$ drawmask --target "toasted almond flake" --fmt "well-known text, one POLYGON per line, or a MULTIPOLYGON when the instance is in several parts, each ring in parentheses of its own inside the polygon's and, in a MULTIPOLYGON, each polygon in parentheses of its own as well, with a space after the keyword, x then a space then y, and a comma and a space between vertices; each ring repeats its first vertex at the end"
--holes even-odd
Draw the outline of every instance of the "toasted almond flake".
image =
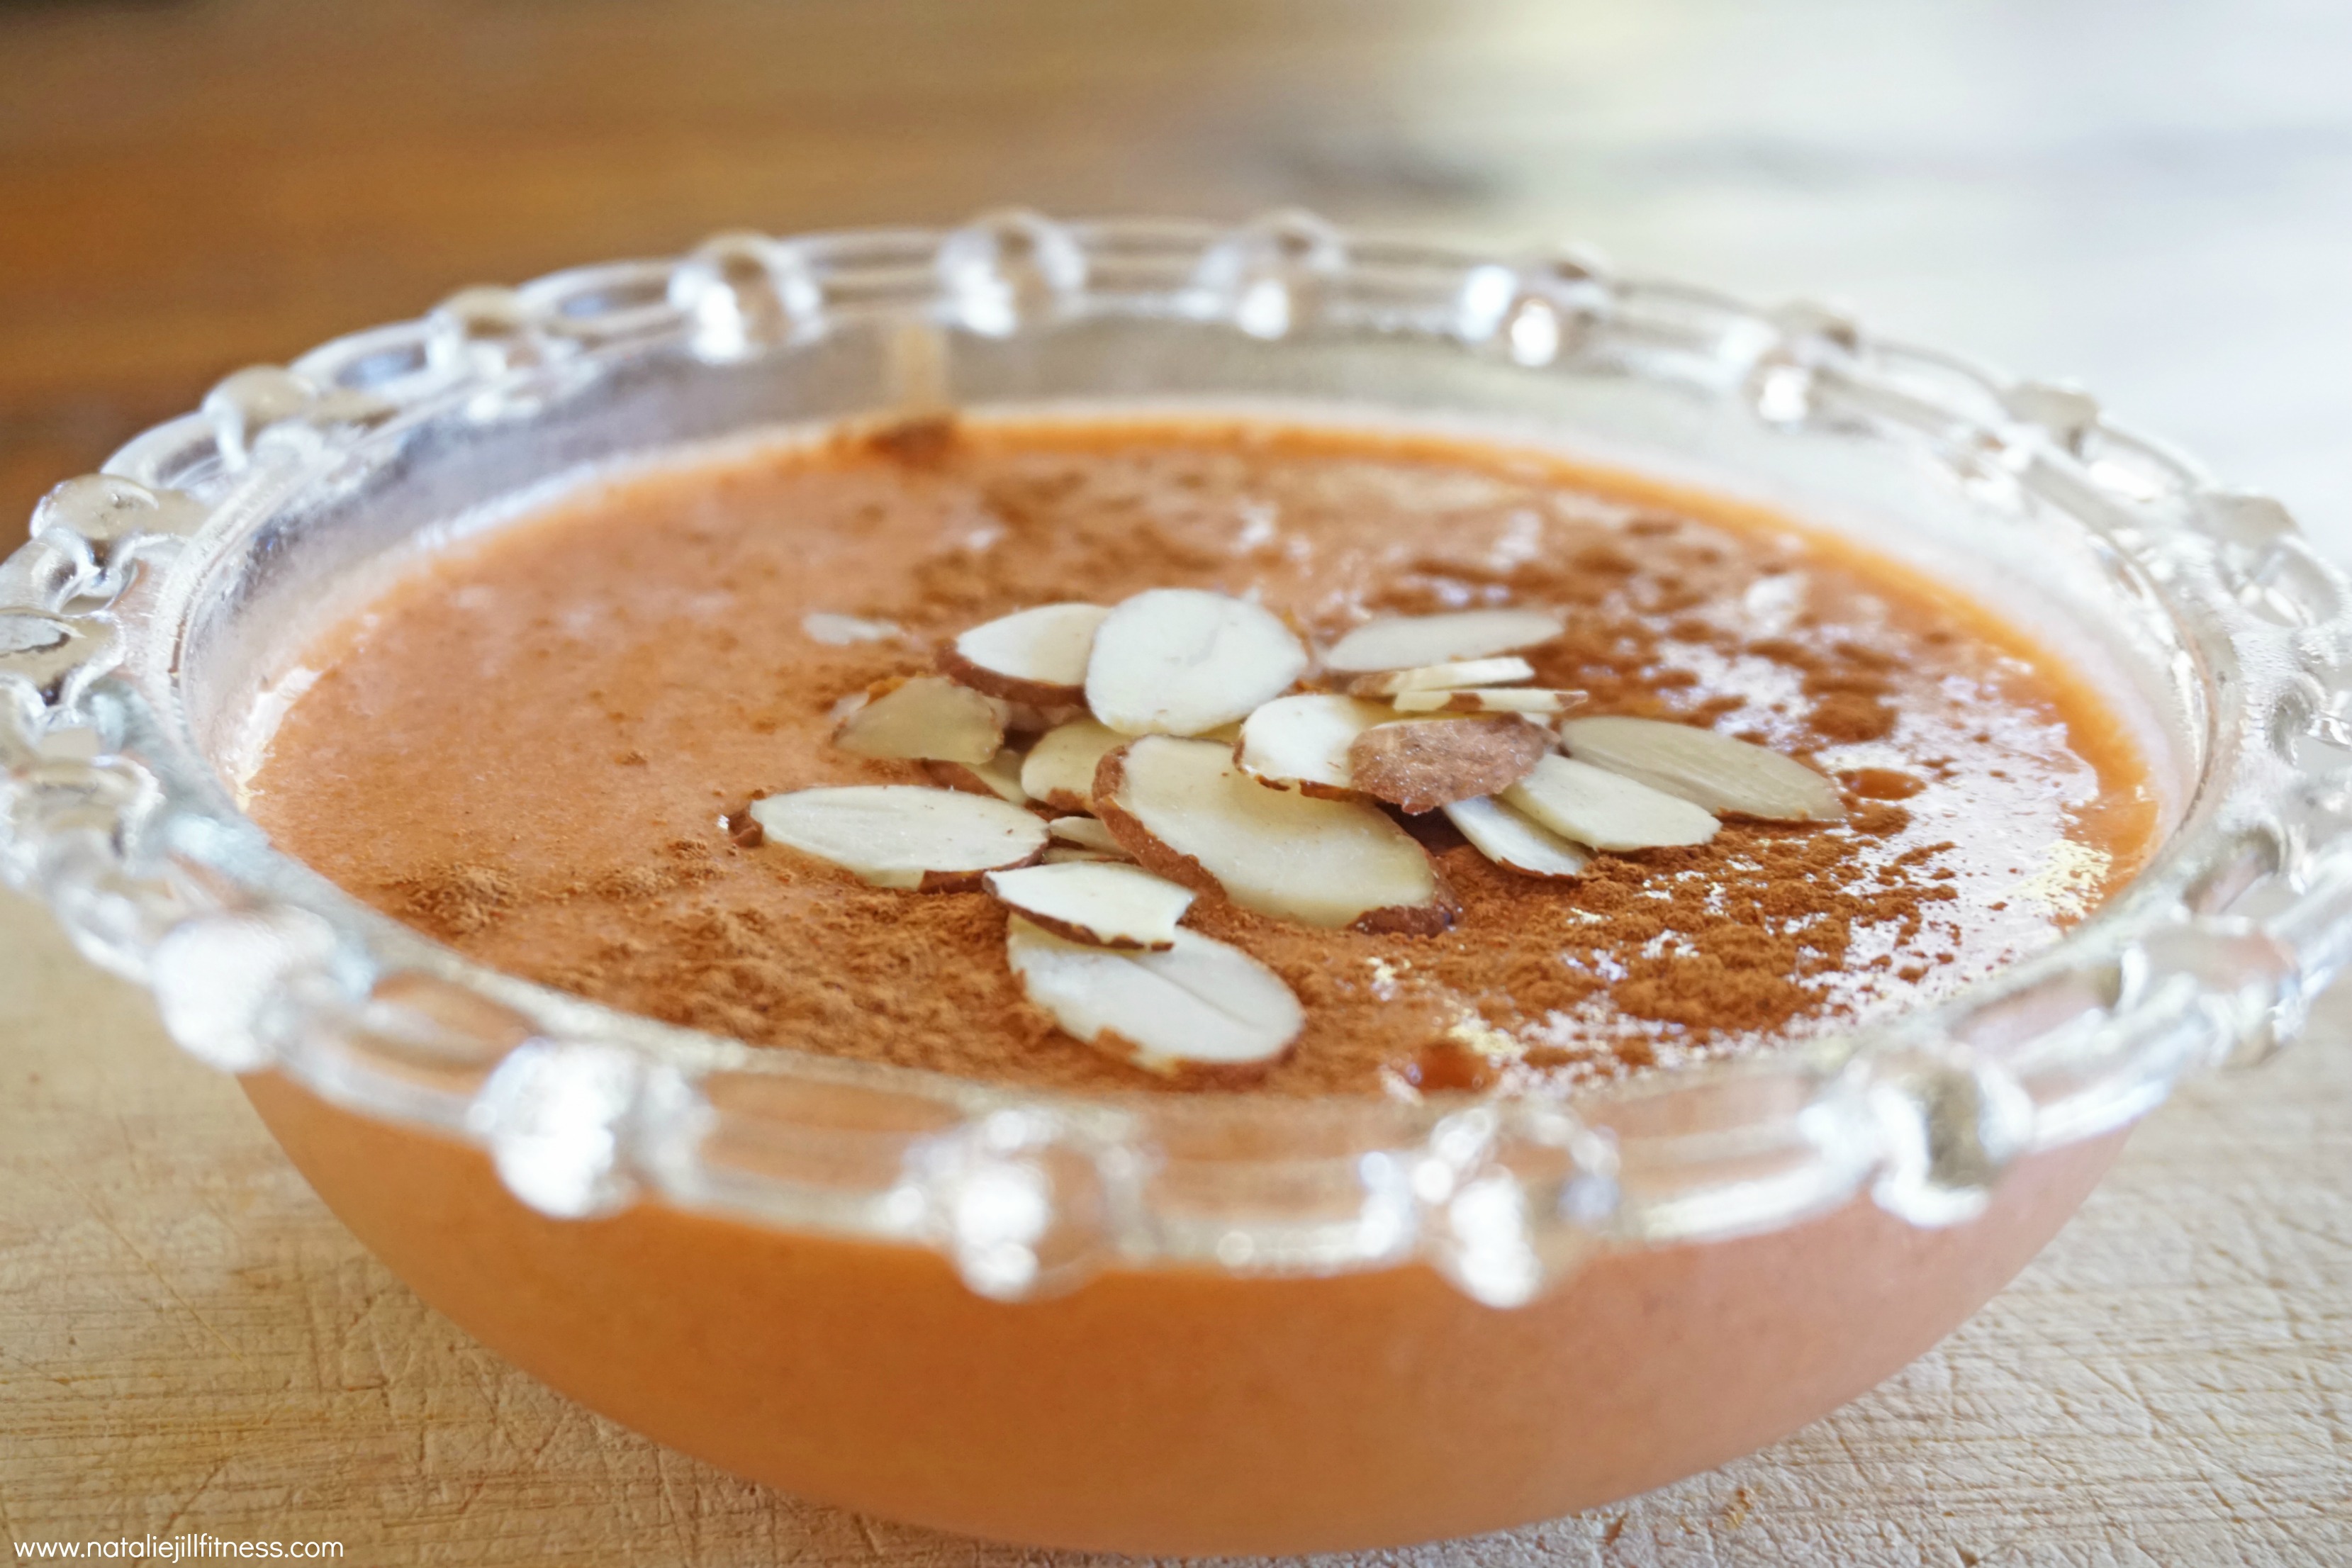
POLYGON ((1255 1077, 1283 1059, 1305 1024, 1304 1009, 1281 978, 1239 949, 1180 927, 1164 952, 1124 952, 1068 941, 1016 916, 1007 922, 1007 960, 1030 999, 1074 1037, 1144 1069, 1173 1078, 1239 1082, 1255 1077))
POLYGON ((1583 692, 1545 689, 1519 688, 1476 688, 1469 689, 1409 690, 1396 694, 1391 702, 1398 712, 1501 712, 1543 715, 1557 714, 1580 705, 1584 700, 1583 692))
POLYGON ((1618 851, 1701 844, 1714 837, 1719 825, 1710 814, 1688 801, 1631 779, 1568 757, 1546 756, 1525 779, 1502 793, 1502 801, 1559 835, 1597 849, 1618 851))
POLYGON ((1346 685, 1349 694, 1364 697, 1385 697, 1409 691, 1433 690, 1506 685, 1533 678, 1533 668, 1525 659, 1513 656, 1424 666, 1356 678, 1346 685))
POLYGON ((1689 725, 1629 717, 1607 716, 1571 721, 1561 727, 1562 744, 1572 756, 1692 802, 1714 813, 1781 821, 1832 821, 1843 819, 1845 811, 1834 783, 1790 756, 1689 725))
POLYGON ((1479 852, 1496 866, 1528 876, 1548 879, 1567 879, 1581 875, 1592 858, 1584 847, 1557 835, 1513 807, 1490 796, 1450 803, 1442 808, 1451 822, 1479 852))
POLYGON ((802 616, 802 631, 812 640, 826 646, 842 647, 890 640, 902 635, 903 628, 889 620, 867 619, 824 612, 812 612, 802 616))
POLYGON ((1049 835, 1055 840, 1123 858, 1129 858, 1106 826, 1097 819, 1088 816, 1070 816, 1052 819, 1048 825, 1049 835))
POLYGON ((1393 711, 1378 704, 1336 694, 1308 693, 1278 698, 1257 708, 1241 726, 1237 761, 1241 769, 1265 784, 1337 798, 1350 796, 1348 747, 1363 730, 1394 719, 1393 711))
POLYGON ((1066 812, 1089 811, 1094 776, 1102 755, 1124 743, 1128 738, 1089 719, 1079 719, 1049 731, 1028 751, 1021 773, 1022 786, 1034 798, 1066 812))
POLYGON ((1349 745, 1347 762, 1353 785, 1363 793, 1417 815, 1456 801, 1493 795, 1523 778, 1553 748, 1551 735, 1516 714, 1401 721, 1367 728, 1349 745))
POLYGON ((1379 618, 1349 631, 1325 653, 1322 662, 1326 669, 1345 673, 1366 673, 1426 667, 1502 655, 1547 642, 1560 635, 1565 622, 1553 611, 1520 608, 1466 611, 1419 616, 1379 618))
POLYGON ((1039 705, 1067 705, 1081 701, 1088 659, 1097 628, 1110 611, 1103 606, 1081 603, 1059 603, 1023 610, 966 630, 941 655, 941 665, 950 675, 978 689, 1008 700, 1039 705))
POLYGON ((1032 799, 1021 784, 1022 754, 1010 749, 1001 750, 986 763, 976 765, 952 762, 927 761, 924 765, 934 779, 950 788, 991 795, 1015 805, 1027 805, 1032 799))
POLYGON ((782 844, 845 868, 872 886, 932 891, 972 889, 985 872, 1023 866, 1038 857, 1047 842, 1046 826, 1036 816, 1003 801, 972 794, 912 785, 856 785, 816 788, 762 797, 750 803, 749 813, 771 844, 782 844))
POLYGON ((988 892, 1033 923, 1065 939, 1106 948, 1162 951, 1172 947, 1179 921, 1196 896, 1193 890, 1127 863, 1076 864, 1062 863, 988 874, 984 881, 988 892))
POLYGON ((1085 697, 1097 720, 1121 733, 1193 735, 1244 718, 1262 703, 1286 690, 1306 668, 1307 655, 1298 638, 1272 613, 1247 601, 1197 589, 1154 589, 1134 595, 1111 610, 1096 632, 1085 681, 1085 697))
POLYGON ((866 701, 844 717, 835 733, 834 743, 845 751, 871 758, 942 761, 975 765, 990 762, 1003 746, 1005 711, 1002 702, 944 678, 927 675, 885 680, 869 689, 866 701))
POLYGON ((1217 887, 1241 907, 1316 926, 1429 934, 1451 925, 1454 904, 1421 845, 1376 806, 1265 788, 1239 769, 1228 748, 1210 742, 1151 735, 1106 755, 1095 783, 1096 810, 1119 842, 1147 868, 1197 888, 1217 887))

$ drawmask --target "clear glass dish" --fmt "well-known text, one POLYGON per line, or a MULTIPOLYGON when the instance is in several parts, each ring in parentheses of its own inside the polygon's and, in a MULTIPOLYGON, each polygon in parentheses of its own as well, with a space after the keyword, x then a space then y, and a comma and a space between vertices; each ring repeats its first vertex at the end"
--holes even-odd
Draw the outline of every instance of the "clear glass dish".
POLYGON ((427 1299, 548 1382, 660 1439, 807 1496, 1024 1542, 1154 1552, 1297 1551, 1397 1542, 1541 1518, 1660 1483, 1759 1446, 1859 1393, 1938 1339, 2023 1265, 2093 1184, 2127 1131, 2187 1072, 2267 1055, 2352 953, 2352 599, 2273 500, 2231 492, 2069 389, 2009 380, 1952 356, 1878 342, 1818 308, 1763 311, 1692 287, 1616 278, 1586 258, 1507 258, 1346 236, 1298 214, 1225 230, 1179 222, 1057 223, 1010 213, 956 230, 719 237, 682 260, 612 263, 455 297, 426 318, 338 339, 286 367, 251 368, 47 500, 0 576, 0 870, 46 901, 89 960, 150 987, 175 1038, 235 1074, 321 1194, 427 1299), (2044 955, 1877 1030, 1552 1100, 1279 1102, 1172 1095, 1074 1099, 743 1045, 624 1015, 471 964, 272 850, 227 784, 280 668, 323 613, 452 516, 601 461, 778 426, 949 405, 979 412, 1181 405, 1477 431, 1748 498, 1948 576, 2032 626, 2138 721, 2165 802, 2165 839, 2144 875, 2044 955))

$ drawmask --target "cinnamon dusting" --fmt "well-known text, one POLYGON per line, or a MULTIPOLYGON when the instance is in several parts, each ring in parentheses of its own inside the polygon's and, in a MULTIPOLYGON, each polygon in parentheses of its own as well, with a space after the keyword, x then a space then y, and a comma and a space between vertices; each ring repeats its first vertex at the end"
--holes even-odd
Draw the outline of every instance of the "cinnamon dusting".
POLYGON ((492 866, 460 862, 432 867, 389 881, 379 893, 389 911, 438 936, 454 939, 472 935, 485 929, 516 900, 517 888, 513 879, 492 866))
POLYGON ((1569 612, 1564 636, 1528 653, 1538 685, 1589 691, 1584 710, 1706 724, 1813 759, 1846 789, 1847 821, 1816 827, 1729 822, 1706 847, 1598 857, 1581 878, 1538 883, 1495 868, 1435 815, 1401 819, 1435 855, 1462 917, 1439 935, 1307 931, 1202 896, 1187 922, 1266 963, 1306 1003, 1308 1029, 1261 1091, 1297 1094, 1508 1089, 1652 1069, 1885 1014, 2032 950, 2064 922, 2031 891, 2039 855, 2083 839, 2127 872, 2144 834, 2128 760, 2094 752, 2063 692, 1950 609, 1792 537, 1606 495, 1474 449, 1243 427, 984 432, 938 421, 720 467, 614 483, 472 547, 377 605, 377 625, 334 658, 335 701, 296 703, 257 781, 257 813, 296 850, 392 912, 496 965, 665 1020, 761 1043, 1069 1089, 1145 1089, 1154 1080, 1074 1044, 1027 1005, 1003 963, 1003 910, 984 894, 882 892, 761 840, 742 805, 756 795, 824 783, 927 782, 916 766, 840 756, 827 743, 833 697, 924 667, 917 649, 1015 608, 1175 585, 1253 593, 1321 639, 1370 615, 1541 603, 1569 612), (821 647, 794 630, 810 609, 897 622, 906 643, 821 647), (478 585, 500 610, 486 618, 452 589, 478 585), (1956 674, 1976 684, 1966 701, 1938 685, 1956 674))

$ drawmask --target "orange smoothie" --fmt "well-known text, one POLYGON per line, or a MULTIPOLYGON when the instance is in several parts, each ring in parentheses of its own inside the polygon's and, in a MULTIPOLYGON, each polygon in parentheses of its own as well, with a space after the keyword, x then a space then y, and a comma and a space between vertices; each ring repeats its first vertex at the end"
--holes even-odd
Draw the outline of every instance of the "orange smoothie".
MULTIPOLYGON (((2158 807, 2128 732, 2083 680, 1977 605, 1770 514, 1545 456, 1455 442, 1214 420, 1106 424, 917 423, 604 477, 435 551, 302 656, 310 675, 243 788, 272 839, 362 898, 489 965, 624 1009, 753 1043, 1079 1095, 1246 1094, 1286 1100, 1546 1095, 1771 1050, 1933 1002, 2054 942, 2150 853, 2158 807), (1121 742, 1051 798, 1024 763, 1086 706, 945 691, 1002 733, 986 763, 856 750, 858 715, 956 684, 963 634, 1040 605, 1121 606, 1170 589, 1236 605, 1218 632, 1270 622, 1308 653, 1278 699, 1374 705, 1365 725, 1423 719, 1405 810, 1376 783, 1361 746, 1349 788, 1272 778, 1298 822, 1336 823, 1427 877, 1411 918, 1300 915, 1309 902, 1138 784, 1150 742, 1188 766, 1250 770, 1256 715, 1121 742), (1054 977, 1209 950, 1291 1001, 1287 1031, 1237 1071, 1186 1071, 1054 977), (772 803, 887 787, 944 792, 1042 825, 994 867, 891 882, 851 849, 814 851, 772 803), (1486 611, 1551 617, 1552 631, 1483 656, 1500 685, 1433 686, 1423 708, 1335 656, 1366 626, 1446 624, 1486 611), (1127 937, 1021 902, 1003 875, 1050 864, 1177 887, 1182 938, 1127 937), (1754 771, 1817 804, 1783 811, 1617 753, 1594 721, 1649 721, 1769 754, 1754 771), (1565 859, 1538 875, 1496 848, 1461 801, 1482 801, 1565 859), (1023 967, 1020 932, 1034 917, 1059 971, 1023 967)), ((2042 1247, 2104 1171, 2122 1135, 2022 1161, 1974 1222, 1921 1232, 1860 1202, 1790 1229, 1725 1243, 1607 1252, 1531 1306, 1488 1309, 1419 1266, 1306 1279, 1117 1268, 1052 1300, 986 1301, 929 1252, 792 1234, 645 1205, 611 1219, 559 1223, 522 1208, 474 1151, 363 1121, 269 1075, 247 1089, 305 1174, 359 1235, 428 1299, 528 1371, 657 1439, 806 1496, 950 1529, 1043 1544, 1142 1552, 1292 1552, 1385 1544, 1494 1528, 1602 1502, 1745 1453, 1864 1391, 1948 1333, 2042 1247)))
POLYGON ((814 785, 935 782, 920 762, 862 758, 831 743, 843 698, 932 667, 938 646, 966 627, 1026 606, 1181 587, 1246 594, 1325 640, 1371 616, 1534 603, 1560 607, 1566 634, 1525 652, 1536 685, 1585 693, 1576 712, 1678 718, 1798 756, 1837 781, 1845 816, 1828 826, 1731 821, 1706 846, 1599 856, 1580 879, 1539 882, 1492 865, 1437 812, 1399 816, 1436 860, 1461 911, 1433 936, 1319 930, 1206 896, 1186 922, 1251 952, 1307 1000, 1305 1033, 1260 1087, 1287 1094, 1408 1092, 1423 1045, 1467 1039, 1497 1088, 1535 1090, 1715 1057, 1882 1016, 1948 992, 2042 947, 2139 863, 2154 813, 2137 757, 2091 694, 2011 632, 1914 577, 1832 549, 1785 523, 1517 453, 1290 429, 1158 426, 992 428, 796 447, 601 484, 440 554, 310 655, 318 680, 288 714, 250 786, 249 809, 281 844, 353 891, 490 964, 626 1009, 752 1041, 1059 1089, 1133 1089, 1153 1079, 1071 1043, 1024 999, 1003 963, 1003 910, 980 891, 910 899, 739 833, 748 800, 814 785))

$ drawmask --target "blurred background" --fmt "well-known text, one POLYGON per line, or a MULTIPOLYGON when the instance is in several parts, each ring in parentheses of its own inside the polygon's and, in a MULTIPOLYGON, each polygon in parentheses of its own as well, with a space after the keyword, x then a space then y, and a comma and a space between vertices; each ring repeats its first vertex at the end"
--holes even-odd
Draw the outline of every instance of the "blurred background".
MULTIPOLYGON (((1849 306, 1871 325, 2095 388, 2112 408, 2290 503, 2341 559, 2352 561, 2352 6, 2338 0, 0 0, 0 553, 39 494, 246 363, 283 361, 337 332, 420 313, 457 289, 599 258, 679 252, 713 230, 951 222, 991 206, 1231 218, 1296 204, 1353 224, 1529 247, 1578 237, 1633 269, 1849 306)), ((779 1500, 620 1432, 488 1356, 359 1252, 267 1142, 230 1083, 169 1052, 144 997, 77 962, 45 916, 0 898, 0 1536, 337 1537, 367 1563, 864 1563, 1014 1568, 1034 1559, 779 1500)), ((2059 1245, 1952 1341, 1866 1399, 1761 1455, 1611 1510, 1382 1563, 1724 1568, 1737 1563, 2084 1564, 2341 1562, 2352 1415, 2347 1252, 2352 1056, 2310 1048, 2253 1079, 2194 1089, 2152 1124, 2059 1245)))
POLYGON ((513 280, 580 260, 681 250, 712 230, 947 221, 1008 202, 1065 214, 1169 212, 1232 218, 1292 203, 1353 223, 1526 245, 1578 237, 1632 269, 1671 271, 1762 297, 1801 294, 1849 304, 1876 329, 1958 346, 2043 377, 2078 376, 2120 412, 2200 453, 2236 483, 2279 492, 2347 554, 2352 542, 2352 8, 2318 0, 1991 0, 1899 6, 1849 0, 0 0, 0 515, 20 519, 40 492, 248 362, 282 360, 332 333, 421 311, 462 283, 513 280))

